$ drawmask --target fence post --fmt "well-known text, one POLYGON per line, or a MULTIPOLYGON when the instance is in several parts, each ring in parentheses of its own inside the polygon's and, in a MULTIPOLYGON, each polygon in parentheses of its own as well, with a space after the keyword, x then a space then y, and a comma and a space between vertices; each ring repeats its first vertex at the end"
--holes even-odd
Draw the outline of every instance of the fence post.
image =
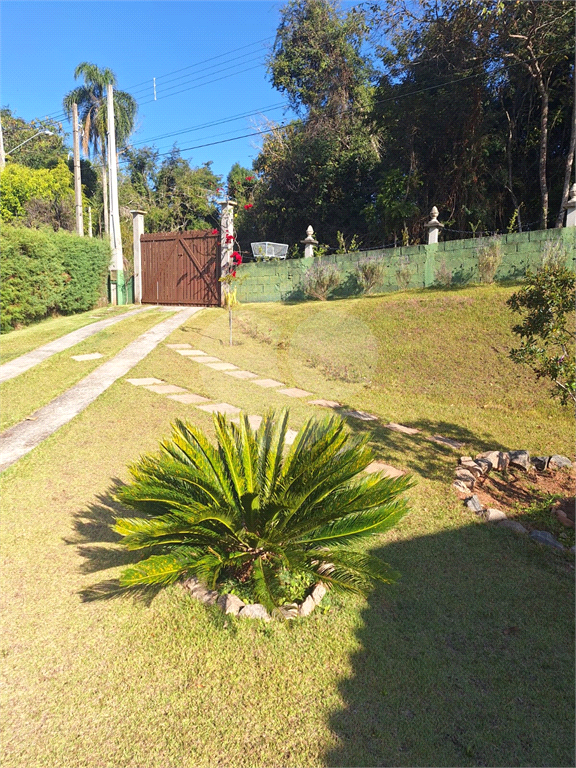
POLYGON ((314 257, 314 245, 318 245, 318 241, 314 239, 314 231, 311 225, 306 230, 307 237, 300 242, 305 245, 304 252, 304 258, 314 257))
POLYGON ((576 184, 573 184, 570 190, 569 198, 563 207, 567 211, 565 227, 576 227, 576 184))
POLYGON ((437 218, 439 213, 439 212, 435 205, 430 212, 431 220, 423 226, 428 229, 428 244, 438 244, 438 239, 439 231, 445 226, 439 222, 437 218))
POLYGON ((144 217, 145 211, 139 210, 131 210, 133 218, 133 250, 134 272, 134 303, 141 304, 142 300, 142 284, 141 261, 141 243, 140 239, 142 234, 144 234, 144 217))

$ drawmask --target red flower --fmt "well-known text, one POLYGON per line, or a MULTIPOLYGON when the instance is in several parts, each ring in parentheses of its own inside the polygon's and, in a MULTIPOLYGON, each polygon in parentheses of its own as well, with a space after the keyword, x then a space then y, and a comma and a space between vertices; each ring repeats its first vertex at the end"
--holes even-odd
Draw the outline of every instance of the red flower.
POLYGON ((245 178, 246 182, 247 180, 248 182, 253 180, 253 177, 251 176, 249 176, 245 178))
POLYGON ((236 272, 234 269, 231 273, 232 277, 236 277, 236 272))
POLYGON ((219 234, 218 233, 218 229, 214 228, 211 233, 213 235, 219 234))
POLYGON ((249 203, 244 205, 244 209, 248 210, 249 209, 253 207, 253 204, 251 203, 249 203))
POLYGON ((232 234, 228 233, 226 235, 226 243, 228 243, 234 241, 234 237, 232 234))

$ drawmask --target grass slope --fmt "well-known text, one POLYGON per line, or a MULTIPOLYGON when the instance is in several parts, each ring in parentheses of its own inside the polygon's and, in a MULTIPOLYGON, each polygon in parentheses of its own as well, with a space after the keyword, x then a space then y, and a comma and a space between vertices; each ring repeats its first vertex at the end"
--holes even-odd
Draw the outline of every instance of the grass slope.
MULTIPOLYGON (((412 470, 420 481, 410 494, 413 512, 374 549, 403 574, 398 586, 374 591, 368 600, 338 600, 330 611, 293 624, 236 622, 193 602, 177 585, 147 603, 129 600, 81 601, 87 585, 117 577, 120 567, 135 555, 121 551, 108 524, 120 510, 109 497, 115 482, 127 479, 126 464, 156 446, 176 416, 187 416, 210 432, 211 416, 119 380, 85 411, 0 476, 3 504, 2 596, 4 617, 0 652, 4 669, 3 764, 9 766, 146 768, 208 766, 433 766, 565 766, 573 764, 573 559, 535 546, 506 531, 480 524, 463 509, 448 486, 457 454, 424 441, 377 428, 373 440, 380 456, 412 470)), ((509 331, 503 305, 507 290, 491 289, 287 307, 266 305, 241 309, 249 328, 231 349, 219 341, 226 338, 226 315, 217 311, 202 312, 167 341, 185 341, 263 374, 378 414, 380 421, 405 421, 461 437, 468 447, 496 445, 568 452, 571 420, 549 401, 546 385, 536 384, 505 359, 509 331), (361 350, 373 343, 377 362, 361 350), (508 409, 483 408, 489 402, 508 409)), ((153 375, 257 412, 284 399, 200 366, 161 345, 130 374, 153 375)), ((297 401, 291 413, 294 427, 313 409, 297 401)))

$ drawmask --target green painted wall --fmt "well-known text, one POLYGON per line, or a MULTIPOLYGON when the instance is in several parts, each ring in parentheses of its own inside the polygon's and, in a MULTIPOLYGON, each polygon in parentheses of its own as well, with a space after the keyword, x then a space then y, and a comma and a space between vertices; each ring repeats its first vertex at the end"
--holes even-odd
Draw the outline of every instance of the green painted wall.
MULTIPOLYGON (((409 288, 423 288, 435 285, 435 274, 444 262, 452 274, 452 284, 478 283, 479 279, 477 252, 479 248, 489 243, 489 238, 439 242, 434 245, 421 245, 326 256, 322 258, 323 263, 335 264, 341 273, 341 285, 330 295, 335 298, 360 295, 353 274, 355 263, 364 258, 376 258, 385 264, 385 278, 373 293, 400 290, 396 274, 399 266, 407 266, 411 273, 409 288)), ((243 264, 241 273, 244 280, 238 287, 238 299, 243 302, 298 301, 305 298, 301 287, 303 274, 315 262, 314 257, 281 261, 271 261, 243 264)), ((576 227, 502 235, 500 239, 503 257, 496 275, 496 281, 521 279, 529 268, 535 269, 541 264, 545 241, 561 238, 568 254, 568 262, 574 269, 576 258, 576 227)))

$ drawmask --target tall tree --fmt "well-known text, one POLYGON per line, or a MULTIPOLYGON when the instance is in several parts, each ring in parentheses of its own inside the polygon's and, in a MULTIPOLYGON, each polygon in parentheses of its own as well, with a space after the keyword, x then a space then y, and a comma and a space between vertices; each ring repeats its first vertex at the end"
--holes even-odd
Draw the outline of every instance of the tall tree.
MULTIPOLYGON (((114 72, 108 68, 102 69, 88 62, 83 62, 75 68, 74 78, 84 77, 84 84, 74 89, 64 97, 63 106, 69 118, 72 112, 72 104, 76 102, 83 128, 83 151, 87 154, 92 150, 92 155, 99 154, 102 162, 102 185, 104 214, 104 229, 108 233, 107 157, 106 134, 107 117, 106 90, 108 84, 116 85, 117 81, 114 72)), ((128 92, 114 90, 114 118, 117 148, 123 147, 132 131, 137 110, 137 102, 128 92)))

